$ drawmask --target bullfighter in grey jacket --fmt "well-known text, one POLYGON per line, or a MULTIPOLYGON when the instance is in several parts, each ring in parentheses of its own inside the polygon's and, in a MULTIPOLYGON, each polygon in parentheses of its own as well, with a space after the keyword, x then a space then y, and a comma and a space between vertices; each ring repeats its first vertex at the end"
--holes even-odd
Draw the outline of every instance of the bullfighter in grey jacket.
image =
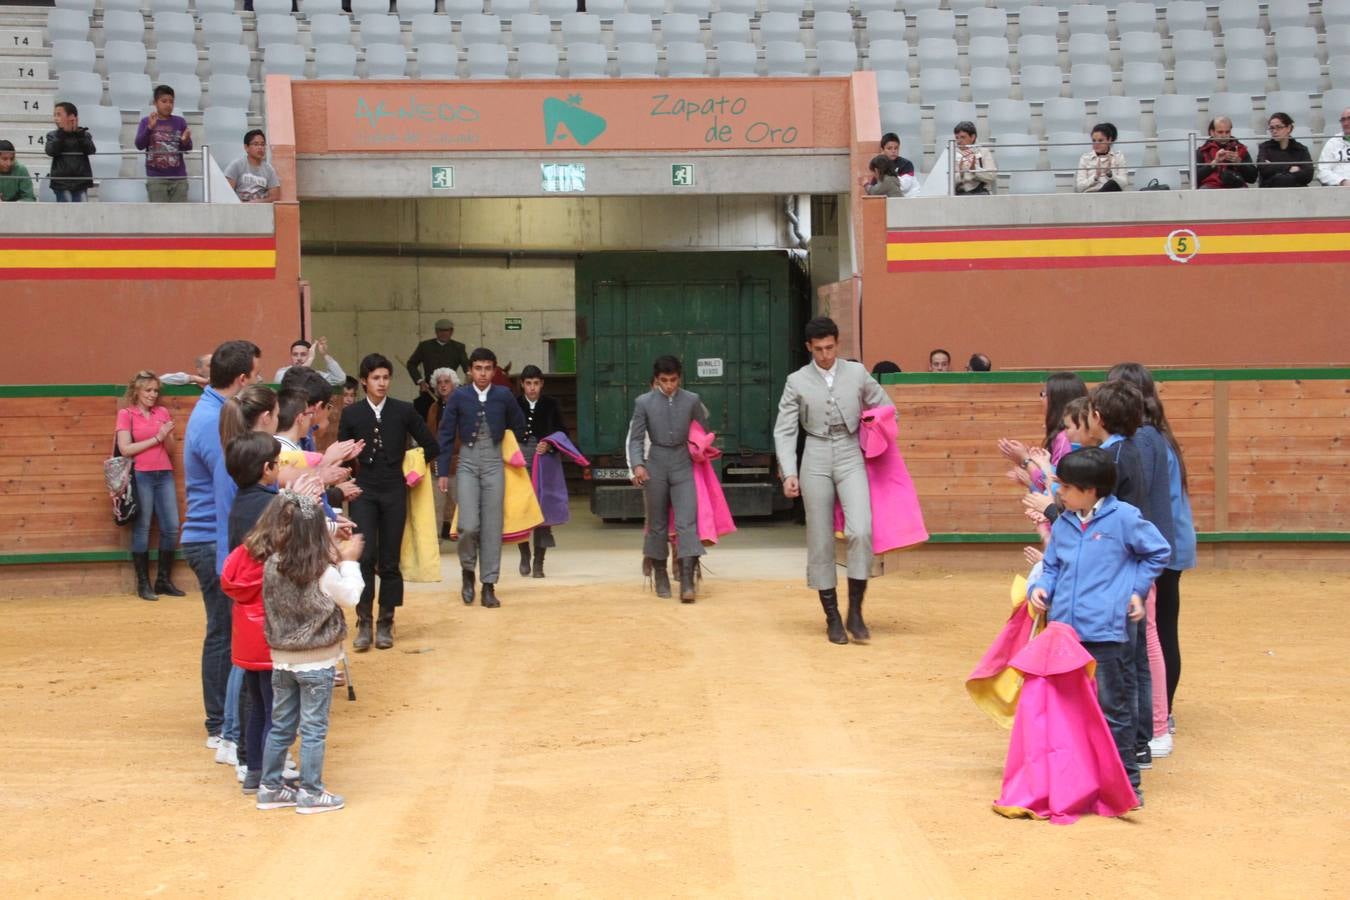
POLYGON ((872 560, 871 510, 867 473, 857 434, 863 409, 894 404, 861 364, 836 358, 838 327, 830 318, 820 317, 808 322, 805 329, 806 345, 813 361, 787 377, 774 432, 785 496, 803 498, 807 529, 807 585, 818 590, 826 618, 828 639, 837 644, 849 643, 838 610, 834 546, 834 505, 837 497, 844 511, 849 595, 847 631, 858 641, 871 638, 861 613, 872 560), (799 471, 796 450, 799 427, 807 433, 799 471))
POLYGON ((658 597, 667 598, 672 594, 665 563, 667 553, 669 508, 673 505, 676 528, 681 600, 689 604, 695 600, 694 566, 697 558, 705 553, 697 533, 697 496, 688 442, 691 423, 695 421, 708 428, 708 411, 696 394, 681 389, 682 365, 676 357, 667 355, 656 358, 653 368, 654 389, 637 398, 628 438, 628 457, 632 466, 634 484, 645 489, 647 530, 644 542, 644 556, 650 563, 658 597), (644 445, 650 437, 650 450, 644 445))

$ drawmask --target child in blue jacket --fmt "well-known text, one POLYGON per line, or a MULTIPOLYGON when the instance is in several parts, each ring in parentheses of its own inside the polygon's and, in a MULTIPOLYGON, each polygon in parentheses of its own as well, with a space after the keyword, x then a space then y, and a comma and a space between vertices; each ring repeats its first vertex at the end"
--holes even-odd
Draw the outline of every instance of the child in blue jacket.
POLYGON ((1095 660, 1098 701, 1110 727, 1124 766, 1142 806, 1139 765, 1135 753, 1134 699, 1127 687, 1127 671, 1133 664, 1126 622, 1137 622, 1144 617, 1144 596, 1171 556, 1169 545, 1158 529, 1142 517, 1139 509, 1114 497, 1117 474, 1110 452, 1097 448, 1084 448, 1064 456, 1058 468, 1059 498, 1066 511, 1054 521, 1040 576, 1027 589, 1030 606, 1039 611, 1049 610, 1049 620, 1069 624, 1095 660))

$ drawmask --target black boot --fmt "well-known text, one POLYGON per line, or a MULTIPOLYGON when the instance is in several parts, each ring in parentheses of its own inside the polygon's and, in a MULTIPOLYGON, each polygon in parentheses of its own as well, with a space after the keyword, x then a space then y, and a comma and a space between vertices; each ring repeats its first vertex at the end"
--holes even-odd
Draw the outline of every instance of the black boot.
POLYGON ((533 555, 533 563, 532 578, 545 578, 543 566, 546 550, 547 549, 536 544, 533 555))
POLYGON ((132 553, 132 560, 137 582, 137 594, 142 600, 155 601, 159 598, 152 589, 149 574, 149 552, 140 553, 132 553))
POLYGON ((370 618, 358 616, 357 627, 357 632, 352 644, 354 652, 366 652, 370 648, 372 641, 372 622, 370 618))
POLYGON ((696 599, 696 593, 694 572, 697 557, 685 557, 679 559, 679 575, 681 599, 681 603, 693 603, 696 599))
POLYGON ((819 590, 820 601, 825 613, 827 625, 827 635, 830 642, 837 644, 847 644, 848 641, 838 609, 836 589, 819 590))
POLYGON ((870 633, 862 617, 862 606, 868 583, 866 579, 858 579, 848 578, 848 608, 846 626, 849 635, 856 641, 867 642, 870 638, 870 633))
POLYGON ((394 644, 392 633, 392 629, 394 621, 394 607, 381 607, 376 627, 375 645, 377 649, 384 650, 392 648, 394 644))
POLYGON ((519 573, 523 576, 527 577, 531 575, 531 550, 529 541, 519 543, 520 552, 519 573))
POLYGON ((482 583, 481 605, 486 608, 498 608, 500 603, 495 594, 495 588, 494 584, 482 583))
POLYGON ((450 540, 450 522, 442 522, 439 534, 439 540, 450 540))
POLYGON ((171 579, 171 574, 174 562, 174 551, 170 549, 161 549, 159 553, 157 576, 154 586, 155 593, 175 597, 183 597, 187 594, 175 586, 171 579))
POLYGON ((655 592, 658 598, 671 598, 671 586, 665 560, 652 558, 650 562, 655 592))
POLYGON ((474 569, 462 569, 462 581, 461 598, 466 605, 472 605, 474 601, 476 576, 474 569))

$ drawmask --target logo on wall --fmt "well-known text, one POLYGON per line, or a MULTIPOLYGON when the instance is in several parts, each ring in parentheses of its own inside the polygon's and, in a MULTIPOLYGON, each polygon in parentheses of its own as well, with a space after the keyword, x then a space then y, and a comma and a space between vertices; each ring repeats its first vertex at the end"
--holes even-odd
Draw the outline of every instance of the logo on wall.
POLYGON ((546 143, 551 146, 557 141, 564 141, 569 134, 580 146, 587 146, 597 138, 606 130, 607 122, 603 117, 581 107, 581 97, 578 93, 568 96, 565 101, 557 98, 546 98, 543 102, 543 109, 546 143))
POLYGON ((1166 239, 1165 252, 1172 261, 1185 264, 1197 255, 1200 249, 1200 242, 1195 232, 1189 229, 1178 229, 1169 233, 1166 239))

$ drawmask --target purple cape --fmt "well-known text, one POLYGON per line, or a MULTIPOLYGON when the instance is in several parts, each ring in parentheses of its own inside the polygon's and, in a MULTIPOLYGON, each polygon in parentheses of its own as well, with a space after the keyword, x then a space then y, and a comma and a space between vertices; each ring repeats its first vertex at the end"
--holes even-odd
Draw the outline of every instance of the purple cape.
POLYGON ((569 520, 568 494, 563 469, 563 455, 582 467, 590 463, 570 441, 564 432, 559 431, 546 436, 539 443, 549 443, 556 452, 549 453, 535 452, 531 474, 535 493, 544 516, 543 525, 548 527, 566 524, 569 520))

